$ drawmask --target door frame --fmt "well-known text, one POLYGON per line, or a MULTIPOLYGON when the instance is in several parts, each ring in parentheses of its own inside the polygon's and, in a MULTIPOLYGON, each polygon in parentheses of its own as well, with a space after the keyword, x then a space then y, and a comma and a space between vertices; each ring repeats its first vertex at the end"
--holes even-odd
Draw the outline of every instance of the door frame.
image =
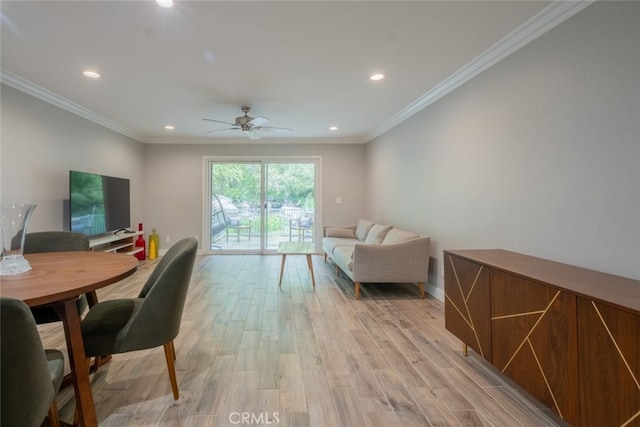
POLYGON ((265 230, 265 220, 264 211, 266 202, 265 173, 265 163, 315 163, 314 184, 315 188, 314 231, 314 244, 316 252, 320 253, 321 243, 323 234, 322 223, 322 156, 318 155, 286 156, 228 156, 203 156, 202 177, 202 199, 203 213, 201 231, 203 238, 203 251, 204 255, 221 254, 277 254, 277 249, 266 249, 264 231, 260 237, 260 248, 256 250, 216 250, 212 249, 210 226, 211 226, 211 181, 209 177, 209 166, 210 162, 245 163, 261 163, 261 187, 260 191, 261 205, 261 230, 265 230))

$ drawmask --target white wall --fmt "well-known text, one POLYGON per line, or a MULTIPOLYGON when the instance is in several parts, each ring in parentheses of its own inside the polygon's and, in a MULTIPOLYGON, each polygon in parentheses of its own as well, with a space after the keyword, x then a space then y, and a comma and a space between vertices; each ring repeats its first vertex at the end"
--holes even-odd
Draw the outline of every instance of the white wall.
POLYGON ((365 185, 364 155, 365 147, 361 144, 317 144, 307 143, 298 145, 263 143, 259 141, 251 144, 240 142, 228 144, 205 145, 193 144, 150 144, 146 146, 146 156, 145 167, 148 185, 145 193, 146 219, 145 227, 150 230, 153 226, 161 236, 161 247, 167 247, 166 236, 170 236, 172 242, 187 236, 201 236, 204 209, 203 202, 203 157, 208 156, 232 156, 249 157, 272 156, 318 156, 322 158, 322 212, 324 224, 355 224, 364 211, 365 201, 364 189, 365 185), (335 202, 336 197, 341 197, 344 202, 338 206, 335 202))
POLYGON ((148 233, 154 226, 162 236, 171 235, 173 241, 186 236, 201 236, 202 222, 203 156, 321 156, 323 166, 323 220, 331 224, 354 224, 364 211, 365 201, 364 144, 314 144, 308 142, 302 145, 282 144, 247 144, 243 142, 220 145, 143 144, 2 84, 1 89, 0 201, 5 202, 37 203, 28 231, 61 230, 69 225, 64 210, 68 200, 68 170, 79 170, 131 179, 131 217, 133 229, 141 221, 148 233), (343 204, 335 205, 336 196, 343 198, 343 204))
POLYGON ((437 259, 437 270, 430 273, 431 292, 442 298, 442 251, 446 249, 481 248, 502 248, 640 280, 640 48, 640 2, 597 2, 578 14, 390 131, 367 144, 367 217, 427 234, 432 237, 432 257, 437 259))
POLYGON ((65 200, 68 205, 69 187, 69 170, 77 170, 131 179, 131 218, 133 227, 142 220, 144 213, 142 198, 145 184, 143 167, 144 151, 143 144, 2 84, 0 96, 1 103, 0 164, 0 201, 7 203, 37 203, 36 208, 31 219, 28 231, 63 230, 69 224, 64 214, 65 200))

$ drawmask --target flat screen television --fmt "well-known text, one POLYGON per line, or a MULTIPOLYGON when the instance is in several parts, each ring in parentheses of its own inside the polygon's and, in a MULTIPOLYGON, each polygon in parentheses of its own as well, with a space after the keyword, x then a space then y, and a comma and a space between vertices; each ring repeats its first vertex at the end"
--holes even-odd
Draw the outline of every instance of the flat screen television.
POLYGON ((125 230, 130 227, 130 180, 91 173, 81 172, 71 170, 69 178, 70 229, 75 232, 79 232, 90 236, 125 230))

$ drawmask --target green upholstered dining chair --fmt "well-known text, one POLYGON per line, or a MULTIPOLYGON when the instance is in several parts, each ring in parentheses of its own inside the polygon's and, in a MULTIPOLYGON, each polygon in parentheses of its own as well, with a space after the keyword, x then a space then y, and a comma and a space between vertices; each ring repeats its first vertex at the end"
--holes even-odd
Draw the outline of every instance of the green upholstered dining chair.
POLYGON ((24 254, 36 253, 55 252, 80 251, 85 251, 89 250, 89 238, 85 235, 77 232, 61 231, 45 231, 28 233, 25 236, 24 254))
MULTIPOLYGON (((24 254, 30 254, 52 252, 87 251, 90 249, 88 236, 80 233, 65 231, 44 231, 40 232, 27 233, 25 236, 24 254)), ((37 324, 41 324, 55 322, 60 320, 51 307, 37 307, 32 309, 33 315, 37 324)), ((88 306, 88 301, 86 295, 82 295, 77 301, 78 311, 80 315, 85 311, 88 306)))
POLYGON ((178 400, 179 396, 175 372, 175 350, 173 342, 179 331, 184 306, 197 251, 197 240, 193 238, 185 238, 174 244, 160 260, 148 278, 137 298, 107 300, 99 302, 91 308, 81 323, 86 357, 96 357, 164 346, 165 355, 174 398, 178 400))
POLYGON ((0 426, 5 427, 36 427, 41 425, 48 414, 50 426, 59 426, 56 396, 63 379, 64 361, 62 353, 57 350, 44 350, 32 313, 23 301, 11 298, 1 297, 0 302, 0 339, 1 343, 0 364, 0 380, 1 384, 0 395, 0 426))

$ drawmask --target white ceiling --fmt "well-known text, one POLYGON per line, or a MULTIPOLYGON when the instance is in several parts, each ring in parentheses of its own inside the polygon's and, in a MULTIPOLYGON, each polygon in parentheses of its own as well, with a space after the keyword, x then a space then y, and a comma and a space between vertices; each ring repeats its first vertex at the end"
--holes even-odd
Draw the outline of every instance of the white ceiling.
POLYGON ((270 126, 292 128, 294 132, 263 132, 261 142, 300 142, 321 139, 331 142, 366 142, 415 113, 421 108, 575 12, 561 2, 530 1, 189 1, 176 0, 173 9, 160 8, 153 0, 138 1, 2 1, 1 55, 2 81, 146 143, 186 142, 213 143, 237 136, 247 139, 239 131, 208 133, 228 126, 201 120, 205 117, 232 122, 244 104, 252 107, 251 115, 268 117, 270 126), (86 68, 93 68, 103 76, 98 80, 89 80, 80 73, 86 68), (368 76, 376 71, 386 74, 384 81, 372 82, 368 76), (163 129, 167 123, 176 127, 172 132, 163 129), (331 125, 339 126, 337 131, 329 131, 331 125))

